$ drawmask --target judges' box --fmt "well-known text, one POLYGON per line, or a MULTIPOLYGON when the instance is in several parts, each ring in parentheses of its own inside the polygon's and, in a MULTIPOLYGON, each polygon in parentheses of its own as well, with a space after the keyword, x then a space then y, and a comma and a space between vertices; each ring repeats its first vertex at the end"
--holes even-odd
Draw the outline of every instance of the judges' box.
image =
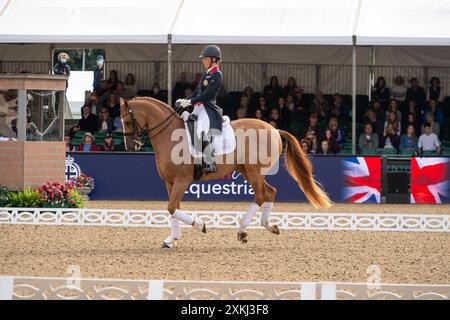
POLYGON ((62 141, 0 141, 0 185, 5 186, 11 190, 20 190, 28 188, 36 188, 47 182, 64 182, 65 178, 65 143, 62 141))

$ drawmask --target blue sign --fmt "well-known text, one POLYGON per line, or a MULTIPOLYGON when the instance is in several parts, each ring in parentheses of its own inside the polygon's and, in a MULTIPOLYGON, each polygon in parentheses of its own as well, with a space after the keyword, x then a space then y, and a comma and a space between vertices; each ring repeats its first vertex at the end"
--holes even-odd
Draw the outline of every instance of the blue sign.
MULTIPOLYGON (((72 167, 78 167, 84 173, 95 178, 95 188, 90 195, 92 200, 167 200, 168 196, 164 182, 158 175, 154 154, 146 153, 68 153, 68 156, 73 157, 72 167)), ((233 172, 220 179, 202 182, 193 182, 186 191, 183 200, 220 201, 251 201, 254 194, 250 184, 237 172, 233 172)), ((340 191, 343 186, 343 179, 341 167, 342 157, 324 156, 312 157, 315 177, 322 185, 333 201, 340 202, 340 191)), ((267 182, 277 189, 276 201, 305 202, 306 198, 296 182, 285 169, 284 158, 280 160, 279 173, 267 177, 267 182)), ((67 170, 69 176, 73 170, 67 170)))

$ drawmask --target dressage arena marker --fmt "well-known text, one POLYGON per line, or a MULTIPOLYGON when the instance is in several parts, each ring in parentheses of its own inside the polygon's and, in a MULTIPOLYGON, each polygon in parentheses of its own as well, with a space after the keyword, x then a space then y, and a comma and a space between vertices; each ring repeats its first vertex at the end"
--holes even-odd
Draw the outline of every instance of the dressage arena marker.
MULTIPOLYGON (((367 214, 349 213, 310 213, 288 212, 272 212, 270 218, 271 224, 276 224, 279 228, 287 230, 319 230, 342 231, 348 230, 357 231, 394 231, 427 232, 450 232, 450 215, 442 214, 437 215, 425 214, 385 214, 371 213, 367 214)), ((97 226, 120 227, 146 227, 165 228, 170 227, 170 216, 166 210, 133 210, 89 209, 19 208, 0 208, 0 224, 62 225, 73 226, 97 226)), ((239 228, 239 218, 245 213, 241 211, 185 211, 203 219, 209 228, 239 228)), ((249 228, 254 229, 261 229, 260 222, 260 211, 251 220, 249 228)), ((190 226, 180 224, 184 227, 190 226)))
POLYGON ((227 300, 252 299, 263 300, 267 299, 306 300, 347 300, 356 299, 360 300, 393 299, 407 299, 414 300, 433 299, 450 300, 450 285, 385 284, 363 283, 334 283, 320 282, 316 283, 298 282, 242 282, 147 280, 91 279, 9 276, 0 276, 0 299, 9 300, 26 300, 30 299, 49 300, 60 299, 73 300, 77 299, 136 300, 173 300, 177 299, 190 300, 202 299, 227 300), (79 286, 73 286, 74 280, 79 280, 79 286))

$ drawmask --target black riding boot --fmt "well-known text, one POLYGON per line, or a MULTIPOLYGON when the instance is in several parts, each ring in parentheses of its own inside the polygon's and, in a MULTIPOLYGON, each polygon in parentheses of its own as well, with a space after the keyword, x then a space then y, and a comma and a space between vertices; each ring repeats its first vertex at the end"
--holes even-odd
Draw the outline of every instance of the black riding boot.
POLYGON ((208 174, 217 172, 217 168, 214 157, 214 152, 211 140, 209 136, 209 135, 203 133, 202 131, 202 141, 203 163, 203 173, 208 174))

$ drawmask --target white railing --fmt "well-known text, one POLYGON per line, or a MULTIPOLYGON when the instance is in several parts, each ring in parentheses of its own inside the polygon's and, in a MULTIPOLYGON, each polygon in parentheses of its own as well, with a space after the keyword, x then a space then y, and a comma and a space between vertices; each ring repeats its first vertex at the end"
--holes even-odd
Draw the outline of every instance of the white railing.
POLYGON ((347 283, 331 283, 321 282, 317 283, 297 282, 235 282, 213 281, 190 281, 93 279, 0 276, 0 300, 27 300, 31 299, 46 300, 55 300, 59 299, 70 300, 80 299, 99 300, 195 300, 200 299, 223 300, 238 300, 242 299, 257 300, 343 300, 354 299, 358 300, 395 299, 406 299, 410 300, 435 299, 450 300, 450 285, 387 284, 347 283))
MULTIPOLYGON (((367 213, 363 214, 353 213, 314 213, 284 212, 273 212, 270 217, 270 222, 284 229, 315 230, 328 230, 337 231, 342 230, 365 231, 402 231, 425 232, 450 232, 450 215, 444 214, 437 215, 425 214, 397 214, 391 213, 387 214, 367 213)), ((136 227, 170 227, 170 216, 166 210, 80 209, 24 208, 0 208, 0 224, 63 225, 90 226, 136 227)), ((209 228, 239 228, 239 219, 244 212, 234 211, 185 211, 195 216, 201 217, 206 223, 209 228)), ((260 213, 257 213, 251 221, 249 228, 261 228, 259 223, 260 213)))

